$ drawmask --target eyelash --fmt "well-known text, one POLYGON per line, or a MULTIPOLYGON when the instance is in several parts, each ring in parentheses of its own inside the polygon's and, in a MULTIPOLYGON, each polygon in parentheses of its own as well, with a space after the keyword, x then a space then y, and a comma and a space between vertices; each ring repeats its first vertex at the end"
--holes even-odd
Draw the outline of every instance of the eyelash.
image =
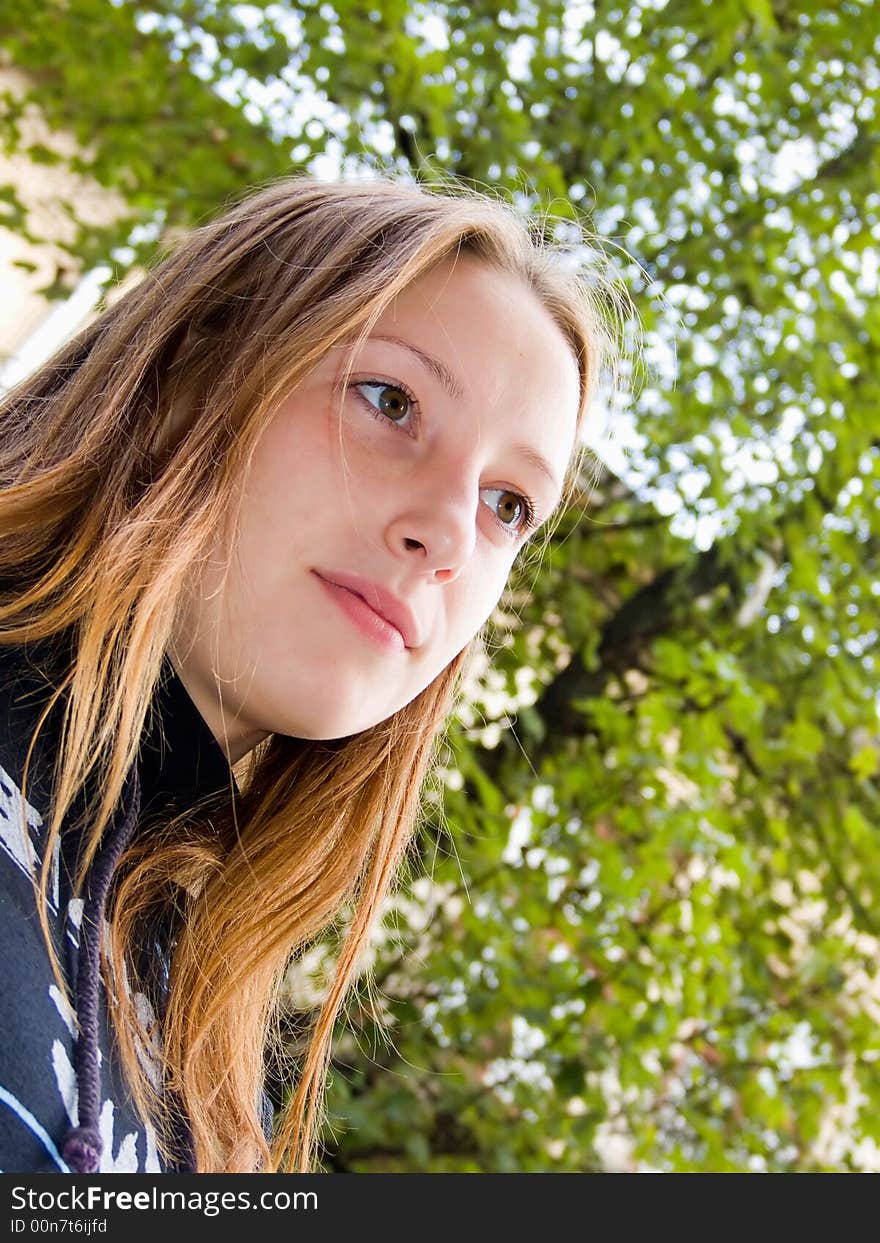
MULTIPOLYGON (((504 523, 493 513, 497 523, 509 536, 523 538, 537 525, 536 509, 534 501, 526 494, 510 489, 489 489, 499 491, 509 491, 521 500, 524 511, 524 516, 519 526, 513 528, 504 523)), ((372 378, 349 384, 350 389, 358 390, 364 387, 388 388, 400 390, 415 409, 419 408, 418 400, 405 383, 398 381, 388 381, 377 378, 372 378)), ((357 395, 369 411, 377 420, 386 425, 400 426, 381 411, 375 408, 362 393, 358 392, 357 395)))

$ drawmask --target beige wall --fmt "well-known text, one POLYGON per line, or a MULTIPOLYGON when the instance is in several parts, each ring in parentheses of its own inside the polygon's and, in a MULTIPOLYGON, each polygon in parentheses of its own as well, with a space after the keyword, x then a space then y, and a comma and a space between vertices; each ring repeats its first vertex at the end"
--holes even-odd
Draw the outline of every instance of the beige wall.
MULTIPOLYGON (((80 266, 58 245, 75 237, 76 221, 93 226, 106 225, 126 214, 125 199, 87 177, 70 171, 64 164, 50 165, 33 163, 24 153, 8 156, 0 153, 0 184, 11 185, 27 211, 27 229, 41 240, 33 245, 2 224, 3 217, 0 209, 0 361, 15 353, 44 320, 54 305, 36 291, 60 275, 72 291, 83 273, 80 266), (33 272, 13 266, 14 259, 23 259, 36 266, 33 272)), ((71 157, 79 148, 70 134, 49 130, 37 107, 29 104, 22 126, 25 145, 39 142, 63 157, 71 157)), ((27 77, 14 67, 0 63, 0 92, 21 96, 27 88, 27 77)), ((89 149, 79 149, 79 155, 89 156, 89 149)))

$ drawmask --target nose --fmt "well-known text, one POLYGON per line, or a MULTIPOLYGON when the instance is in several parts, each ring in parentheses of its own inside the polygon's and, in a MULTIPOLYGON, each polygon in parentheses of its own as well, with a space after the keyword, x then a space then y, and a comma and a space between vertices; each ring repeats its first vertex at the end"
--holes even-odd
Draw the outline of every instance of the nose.
POLYGON ((473 554, 476 540, 477 508, 479 504, 479 487, 470 470, 459 462, 442 471, 435 468, 429 472, 413 471, 386 531, 386 539, 393 554, 412 567, 414 560, 420 572, 430 571, 436 578, 446 582, 456 578, 473 554))

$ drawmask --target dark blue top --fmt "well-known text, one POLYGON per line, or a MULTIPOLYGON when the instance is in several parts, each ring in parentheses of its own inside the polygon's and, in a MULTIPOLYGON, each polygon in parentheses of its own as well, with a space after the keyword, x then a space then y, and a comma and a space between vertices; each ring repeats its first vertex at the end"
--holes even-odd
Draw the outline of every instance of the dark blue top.
MULTIPOLYGON (((57 751, 62 704, 58 704, 42 727, 29 767, 26 814, 36 858, 32 858, 21 831, 22 773, 31 736, 62 669, 63 651, 58 644, 43 643, 0 648, 0 949, 3 985, 0 997, 0 1170, 7 1172, 70 1172, 63 1156, 64 1138, 78 1123, 78 1081, 75 1069, 76 1027, 55 984, 38 918, 31 877, 38 874, 50 807, 52 768, 57 751)), ((137 764, 141 792, 135 834, 163 809, 172 814, 217 791, 238 791, 226 757, 167 657, 145 727, 137 764)), ((104 988, 99 985, 96 1052, 100 1094, 95 1111, 101 1142, 99 1172, 165 1172, 153 1135, 144 1128, 128 1097, 121 1067, 110 1043, 104 988)), ((57 845, 50 878, 48 910, 54 943, 73 1000, 84 903, 71 895, 79 838, 69 829, 57 845)), ((158 1085, 155 1007, 139 992, 134 998, 153 1051, 147 1062, 158 1085)), ((164 979, 167 946, 145 935, 144 954, 155 956, 155 978, 164 979)), ((66 822, 72 826, 85 803, 80 795, 66 822)))

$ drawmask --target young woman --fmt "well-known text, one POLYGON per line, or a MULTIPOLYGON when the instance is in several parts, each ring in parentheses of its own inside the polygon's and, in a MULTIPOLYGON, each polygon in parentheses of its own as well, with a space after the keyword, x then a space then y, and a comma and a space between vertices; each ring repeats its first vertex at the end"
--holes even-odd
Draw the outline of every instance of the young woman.
POLYGON ((3 1169, 269 1171, 313 1169, 333 1024, 419 815, 420 793, 472 649, 497 603, 516 557, 564 501, 579 462, 581 434, 608 340, 589 283, 505 203, 475 191, 379 181, 348 183, 293 177, 268 186, 185 238, 172 254, 10 395, 0 408, 0 917, 3 945, 0 1165, 3 1169), (297 1061, 289 1103, 273 1120, 263 1088, 269 1056, 278 1058, 279 989, 293 957, 335 922, 341 936, 334 976, 297 1061))

